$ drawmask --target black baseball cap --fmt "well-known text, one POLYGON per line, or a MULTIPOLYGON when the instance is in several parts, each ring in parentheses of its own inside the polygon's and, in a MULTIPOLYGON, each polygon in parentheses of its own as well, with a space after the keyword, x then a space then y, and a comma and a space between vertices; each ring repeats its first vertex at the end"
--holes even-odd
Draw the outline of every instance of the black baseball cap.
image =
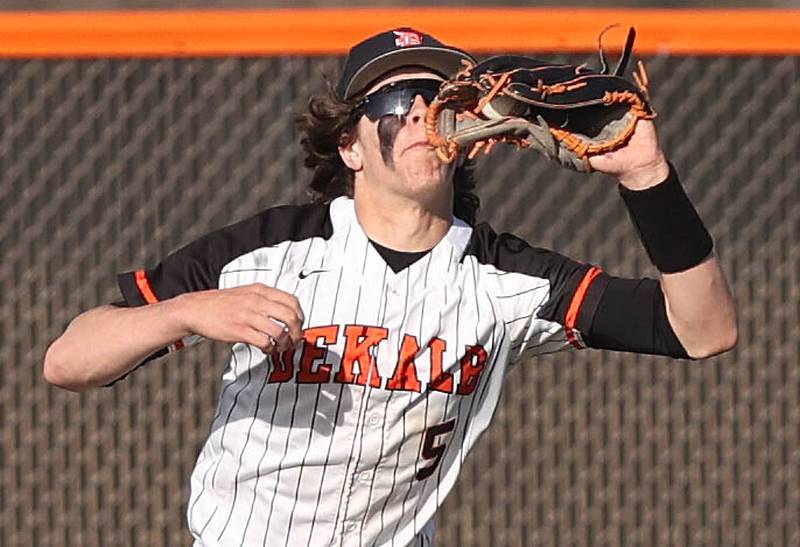
POLYGON ((446 78, 456 73, 461 67, 461 61, 466 60, 475 63, 474 57, 457 48, 448 46, 431 36, 408 27, 383 32, 366 39, 352 47, 346 60, 341 78, 336 88, 336 94, 340 100, 349 100, 369 86, 373 82, 387 72, 403 66, 420 66, 431 70, 446 78))

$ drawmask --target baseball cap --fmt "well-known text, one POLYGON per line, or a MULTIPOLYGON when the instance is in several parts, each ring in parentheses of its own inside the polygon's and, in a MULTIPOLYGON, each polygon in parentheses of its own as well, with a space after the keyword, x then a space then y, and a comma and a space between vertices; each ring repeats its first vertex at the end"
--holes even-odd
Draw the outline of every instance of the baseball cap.
POLYGON ((385 73, 400 67, 413 65, 424 67, 438 73, 444 77, 449 77, 460 69, 462 60, 475 61, 471 55, 457 48, 445 45, 432 36, 407 27, 382 32, 366 39, 352 47, 346 60, 341 78, 336 88, 336 94, 340 100, 348 100, 356 95, 385 73))

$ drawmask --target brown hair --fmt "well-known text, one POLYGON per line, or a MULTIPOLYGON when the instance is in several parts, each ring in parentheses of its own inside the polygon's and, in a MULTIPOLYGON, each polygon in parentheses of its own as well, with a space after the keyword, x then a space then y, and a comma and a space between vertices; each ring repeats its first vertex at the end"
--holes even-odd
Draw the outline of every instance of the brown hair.
MULTIPOLYGON (((309 189, 315 201, 329 201, 340 196, 353 196, 354 173, 343 163, 337 148, 353 143, 355 136, 355 128, 359 118, 352 113, 353 102, 344 102, 338 99, 332 86, 328 82, 326 94, 313 96, 308 100, 307 110, 297 116, 296 121, 298 128, 303 135, 301 145, 305 154, 304 165, 313 171, 309 189)), ((476 184, 472 162, 468 161, 456 168, 453 176, 454 192, 453 215, 473 225, 480 200, 473 192, 476 184)))

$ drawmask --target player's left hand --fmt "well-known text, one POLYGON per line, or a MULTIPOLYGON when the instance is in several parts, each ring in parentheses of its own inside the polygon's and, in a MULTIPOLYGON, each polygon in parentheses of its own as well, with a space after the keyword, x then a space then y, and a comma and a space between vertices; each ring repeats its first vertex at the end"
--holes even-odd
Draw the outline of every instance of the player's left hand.
POLYGON ((633 190, 641 190, 658 184, 666 179, 669 172, 669 168, 665 157, 659 145, 654 122, 642 119, 637 122, 635 130, 625 146, 616 150, 589 158, 589 163, 593 170, 616 177, 623 186, 633 190))

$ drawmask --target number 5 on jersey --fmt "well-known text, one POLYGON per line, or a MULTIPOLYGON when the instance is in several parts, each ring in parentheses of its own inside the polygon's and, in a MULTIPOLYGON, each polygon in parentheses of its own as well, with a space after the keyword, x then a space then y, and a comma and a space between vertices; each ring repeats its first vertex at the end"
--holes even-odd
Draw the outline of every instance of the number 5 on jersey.
POLYGON ((428 460, 433 460, 429 465, 418 470, 416 476, 416 480, 423 480, 431 476, 439 464, 443 456, 446 449, 446 442, 443 441, 437 445, 437 437, 451 432, 455 426, 455 418, 445 422, 432 426, 426 431, 422 449, 422 457, 428 460))

